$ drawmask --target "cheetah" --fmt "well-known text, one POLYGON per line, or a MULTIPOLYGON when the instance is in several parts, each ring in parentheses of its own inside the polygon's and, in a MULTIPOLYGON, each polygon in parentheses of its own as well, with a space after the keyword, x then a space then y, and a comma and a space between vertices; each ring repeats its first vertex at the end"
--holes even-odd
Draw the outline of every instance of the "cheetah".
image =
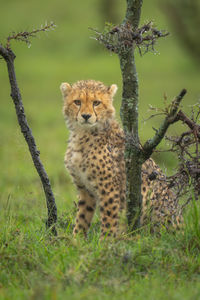
MULTIPOLYGON (((79 194, 78 208, 73 235, 75 236, 79 233, 83 233, 87 235, 97 204, 99 205, 101 226, 101 239, 105 236, 116 236, 118 229, 119 217, 120 213, 126 209, 125 194, 126 180, 124 154, 125 140, 123 131, 118 123, 115 119, 115 110, 113 104, 113 99, 118 87, 114 84, 108 87, 99 81, 89 80, 83 80, 77 82, 72 85, 68 83, 62 83, 60 87, 64 102, 63 111, 64 117, 70 132, 67 149, 64 160, 65 165, 73 179, 79 194)), ((156 225, 161 223, 165 224, 174 223, 179 223, 179 218, 178 208, 172 192, 168 187, 164 175, 152 159, 148 159, 143 165, 142 170, 142 185, 141 190, 143 198, 141 220, 141 225, 150 222, 156 225), (152 179, 152 174, 156 175, 156 179, 152 179)))

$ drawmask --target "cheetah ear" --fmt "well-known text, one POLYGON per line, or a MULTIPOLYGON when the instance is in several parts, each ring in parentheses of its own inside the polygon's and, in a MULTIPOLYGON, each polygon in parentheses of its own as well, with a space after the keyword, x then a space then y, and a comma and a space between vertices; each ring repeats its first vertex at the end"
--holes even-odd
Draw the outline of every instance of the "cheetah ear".
POLYGON ((61 92, 64 98, 65 97, 69 94, 69 93, 71 90, 71 85, 70 84, 65 82, 66 83, 62 83, 60 87, 61 92))
POLYGON ((116 93, 118 88, 116 84, 112 84, 108 89, 108 91, 111 97, 115 97, 114 96, 116 93))

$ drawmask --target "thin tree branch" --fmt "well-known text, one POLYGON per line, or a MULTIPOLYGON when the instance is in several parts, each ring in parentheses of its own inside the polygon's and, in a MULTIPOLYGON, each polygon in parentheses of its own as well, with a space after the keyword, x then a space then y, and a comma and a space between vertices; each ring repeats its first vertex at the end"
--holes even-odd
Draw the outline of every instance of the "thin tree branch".
POLYGON ((179 110, 179 112, 177 114, 175 121, 181 120, 183 122, 188 125, 189 128, 193 131, 195 130, 196 132, 196 136, 197 134, 198 139, 200 139, 200 125, 199 125, 187 117, 183 111, 181 110, 179 110))
POLYGON ((153 151, 162 140, 169 126, 175 122, 176 121, 178 121, 176 117, 177 117, 177 113, 180 103, 187 91, 185 90, 187 89, 183 89, 180 93, 174 100, 172 103, 170 111, 167 115, 165 119, 159 128, 156 132, 155 136, 151 139, 147 140, 143 147, 143 150, 144 158, 147 159, 150 157, 153 151))
POLYGON ((51 187, 50 182, 48 176, 40 159, 40 153, 37 148, 34 137, 33 138, 32 132, 28 124, 25 113, 19 88, 17 83, 15 71, 14 64, 15 55, 10 48, 7 49, 0 45, 0 54, 4 59, 7 65, 8 74, 11 88, 11 96, 14 103, 19 124, 24 137, 28 145, 34 165, 40 177, 46 197, 46 201, 48 212, 47 228, 51 228, 52 234, 57 235, 56 231, 55 224, 57 220, 57 210, 54 196, 51 187))
POLYGON ((22 31, 17 33, 15 32, 12 33, 12 35, 10 35, 7 37, 7 41, 6 48, 8 49, 10 48, 10 44, 11 40, 14 40, 24 42, 29 46, 31 45, 31 38, 32 38, 36 37, 39 32, 47 32, 51 30, 54 30, 56 26, 53 22, 50 22, 50 24, 41 25, 41 27, 33 30, 31 31, 22 31))

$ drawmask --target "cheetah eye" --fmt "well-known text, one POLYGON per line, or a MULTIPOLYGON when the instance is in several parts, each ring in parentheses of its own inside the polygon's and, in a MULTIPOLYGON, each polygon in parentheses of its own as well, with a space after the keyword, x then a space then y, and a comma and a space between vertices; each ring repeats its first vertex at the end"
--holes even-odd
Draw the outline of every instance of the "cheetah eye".
POLYGON ((81 104, 81 100, 74 100, 74 103, 78 106, 82 105, 81 104))
POLYGON ((102 101, 96 100, 94 101, 93 102, 93 106, 98 106, 101 102, 102 101))

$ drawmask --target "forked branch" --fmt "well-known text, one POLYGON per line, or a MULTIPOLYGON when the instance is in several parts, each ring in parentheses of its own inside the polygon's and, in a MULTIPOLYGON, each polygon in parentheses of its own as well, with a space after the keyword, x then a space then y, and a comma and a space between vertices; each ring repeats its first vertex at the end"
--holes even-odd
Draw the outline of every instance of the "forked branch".
POLYGON ((181 100, 182 100, 186 93, 187 92, 186 89, 183 89, 180 93, 173 101, 169 112, 163 122, 159 128, 156 132, 155 136, 151 139, 147 140, 143 147, 143 154, 145 158, 146 159, 150 157, 153 151, 162 140, 169 126, 175 122, 178 121, 177 114, 181 100))

